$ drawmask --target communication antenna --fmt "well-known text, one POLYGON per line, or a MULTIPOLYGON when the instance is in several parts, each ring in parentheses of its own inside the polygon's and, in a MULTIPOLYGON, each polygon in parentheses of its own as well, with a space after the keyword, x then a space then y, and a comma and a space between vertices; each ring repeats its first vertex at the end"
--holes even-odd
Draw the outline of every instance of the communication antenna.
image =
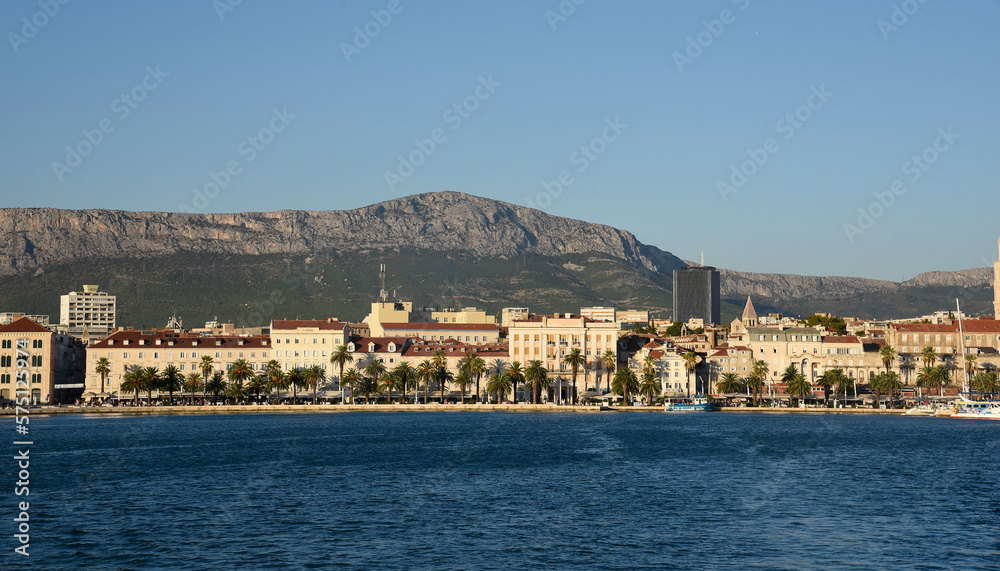
POLYGON ((379 299, 381 303, 387 303, 388 297, 388 293, 385 286, 385 264, 380 264, 380 279, 381 285, 380 290, 379 299))
POLYGON ((701 251, 701 261, 700 265, 702 266, 706 265, 704 263, 704 251, 701 251))

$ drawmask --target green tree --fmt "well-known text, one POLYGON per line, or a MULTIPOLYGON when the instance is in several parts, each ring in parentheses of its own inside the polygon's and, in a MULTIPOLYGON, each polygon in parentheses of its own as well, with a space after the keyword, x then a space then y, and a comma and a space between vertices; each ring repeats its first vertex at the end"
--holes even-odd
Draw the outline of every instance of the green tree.
POLYGON ((729 394, 742 393, 745 389, 744 383, 740 379, 736 373, 730 372, 722 374, 719 382, 717 386, 717 391, 724 394, 729 394))
POLYGON ((465 390, 474 383, 474 380, 467 370, 460 370, 458 374, 454 378, 454 383, 459 386, 461 393, 461 401, 463 405, 465 402, 465 390))
POLYGON ((933 366, 937 359, 937 355, 932 346, 927 346, 922 349, 921 354, 921 359, 923 360, 925 368, 933 366))
POLYGON ((214 361, 210 355, 206 354, 202 355, 199 367, 203 377, 203 382, 207 387, 208 381, 208 377, 213 373, 214 361))
MULTIPOLYGON (((363 368, 363 373, 374 382, 376 387, 380 387, 381 383, 380 382, 388 370, 382 359, 372 354, 367 354, 365 360, 365 364, 363 368)), ((380 388, 375 392, 380 392, 380 388)), ((391 398, 391 392, 389 396, 391 398)))
POLYGON ((107 376, 111 371, 111 363, 107 357, 101 357, 97 359, 95 367, 95 372, 101 376, 101 387, 100 391, 101 393, 105 392, 105 381, 107 376))
POLYGON ((171 364, 166 366, 160 378, 159 390, 166 390, 169 395, 169 403, 174 404, 173 392, 183 390, 183 376, 177 367, 171 364))
POLYGON ((585 367, 587 360, 580 348, 572 348, 563 358, 563 362, 571 368, 573 387, 573 394, 574 396, 572 402, 577 402, 577 378, 580 367, 585 367))
POLYGON ((247 390, 241 377, 230 377, 230 381, 225 388, 225 393, 227 397, 232 399, 234 404, 239 404, 240 400, 244 398, 247 394, 247 390))
POLYGON ((317 393, 318 385, 326 381, 326 372, 324 368, 318 365, 313 365, 307 369, 304 375, 307 383, 312 388, 312 403, 313 405, 317 404, 317 393))
POLYGON ((498 404, 502 401, 504 396, 511 391, 511 381, 509 376, 503 373, 493 373, 489 378, 486 387, 487 394, 496 394, 498 404))
POLYGON ((981 393, 987 394, 1000 392, 1000 382, 998 382, 998 375, 996 371, 991 370, 987 371, 980 371, 973 376, 970 384, 973 389, 981 393))
POLYGON ((304 370, 298 366, 286 372, 286 378, 288 385, 292 388, 293 394, 293 404, 298 404, 297 399, 297 395, 298 389, 303 388, 305 384, 304 370))
POLYGON ((881 359, 886 369, 886 373, 890 371, 892 364, 896 359, 896 351, 889 345, 887 344, 880 347, 879 351, 881 359))
POLYGON ((135 392, 134 405, 138 405, 139 392, 145 389, 145 378, 143 374, 143 367, 135 367, 127 368, 119 388, 121 392, 135 392))
POLYGON ((190 392, 191 395, 190 400, 192 406, 194 403, 196 391, 203 386, 201 375, 197 372, 191 372, 186 377, 183 389, 190 392))
MULTIPOLYGON (((610 391, 611 376, 615 370, 618 362, 617 353, 609 349, 602 354, 600 359, 605 372, 606 384, 610 391)), ((598 378, 598 384, 597 391, 599 395, 602 393, 598 378)))
POLYGON ((665 330, 665 335, 669 337, 676 337, 682 335, 684 323, 679 321, 675 321, 665 330))
POLYGON ((345 384, 351 388, 351 400, 352 404, 356 403, 355 396, 355 388, 364 376, 353 367, 341 376, 341 382, 343 386, 345 384))
POLYGON ((246 387, 248 393, 254 396, 255 402, 259 403, 261 394, 267 389, 267 378, 264 374, 261 374, 251 377, 246 387))
POLYGON ((540 389, 548 384, 548 372, 541 360, 530 360, 525 371, 524 376, 526 383, 531 383, 532 401, 533 404, 538 404, 540 389))
POLYGON ((264 364, 264 370, 269 380, 268 384, 268 388, 276 390, 275 405, 280 399, 280 392, 284 384, 284 374, 280 362, 274 359, 273 359, 264 364))
POLYGON ((695 369, 699 361, 699 357, 693 351, 689 351, 682 354, 682 356, 686 372, 687 396, 690 397, 690 375, 695 369))
POLYGON ((224 375, 220 372, 215 372, 205 386, 205 391, 213 394, 213 403, 216 403, 220 394, 225 392, 227 385, 224 375))
POLYGON ((785 384, 791 400, 790 405, 794 407, 797 403, 794 399, 799 398, 805 399, 808 396, 812 396, 812 384, 799 372, 793 363, 783 373, 782 379, 785 384))
POLYGON ((817 325, 821 325, 825 328, 834 331, 838 335, 847 335, 847 329, 845 321, 841 318, 832 316, 820 316, 815 314, 810 316, 804 321, 807 326, 813 327, 817 325))
POLYGON ((336 347, 331 356, 331 363, 338 365, 340 374, 338 378, 338 384, 340 385, 341 395, 341 403, 346 404, 343 386, 344 368, 346 364, 354 362, 354 356, 348 349, 346 345, 340 345, 336 347))
MULTIPOLYGON (((405 403, 406 399, 407 390, 411 388, 416 388, 416 371, 407 361, 402 361, 392 371, 392 376, 394 383, 394 387, 402 393, 401 402, 405 403)), ((415 397, 414 403, 417 403, 415 397)))
POLYGON ((816 384, 822 387, 824 391, 824 403, 828 405, 829 403, 829 393, 831 388, 836 384, 836 380, 835 380, 831 370, 827 370, 816 379, 816 384))
POLYGON ((437 369, 436 378, 439 382, 441 392, 440 401, 443 405, 445 401, 445 384, 452 376, 447 369, 447 356, 443 349, 437 349, 432 355, 431 361, 436 369, 437 369))
POLYGON ((622 367, 617 370, 615 374, 611 385, 611 389, 613 393, 621 394, 623 398, 623 404, 627 406, 630 404, 629 395, 638 392, 639 388, 639 382, 635 373, 627 367, 622 367))
POLYGON ((152 405, 152 399, 151 395, 152 391, 158 387, 160 382, 160 374, 157 367, 150 366, 141 369, 141 374, 143 378, 143 383, 144 389, 147 393, 147 404, 152 405))
POLYGON ((646 398, 646 402, 650 405, 654 404, 655 399, 661 394, 661 388, 660 381, 654 367, 645 364, 637 394, 646 398))
POLYGON ((517 404, 516 395, 517 388, 519 384, 524 384, 525 380, 525 376, 522 364, 518 361, 512 361, 504 374, 506 376, 511 385, 512 403, 517 404))
POLYGON ((431 360, 424 360, 417 366, 416 373, 418 380, 424 383, 424 404, 428 404, 428 394, 430 382, 436 378, 437 371, 431 360))
POLYGON ((481 376, 487 371, 488 367, 484 359, 479 356, 477 352, 474 351, 461 361, 459 367, 460 371, 465 372, 471 378, 475 380, 476 388, 476 402, 481 401, 480 382, 481 376))
POLYGON ((967 377, 971 379, 974 375, 975 371, 977 367, 977 356, 973 354, 966 354, 964 357, 964 362, 965 370, 967 377))

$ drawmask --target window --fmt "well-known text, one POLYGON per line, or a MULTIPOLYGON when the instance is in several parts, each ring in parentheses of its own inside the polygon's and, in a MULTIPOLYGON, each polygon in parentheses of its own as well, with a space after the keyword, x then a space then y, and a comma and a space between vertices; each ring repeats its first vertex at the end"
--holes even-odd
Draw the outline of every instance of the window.
POLYGON ((186 358, 186 353, 184 352, 180 352, 179 354, 179 358, 186 358))
POLYGON ((33 340, 32 348, 42 348, 42 345, 43 341, 41 340, 33 340))
POLYGON ((179 370, 182 371, 186 370, 185 369, 185 364, 181 363, 179 366, 179 370))
POLYGON ((153 358, 155 359, 159 359, 160 357, 160 353, 158 352, 154 352, 153 354, 153 358))
POLYGON ((11 381, 11 375, 9 374, 4 374, 0 375, 0 383, 5 384, 9 384, 11 381))
POLYGON ((280 344, 281 343, 281 339, 280 338, 276 338, 275 341, 276 344, 280 344))
POLYGON ((129 353, 127 352, 123 352, 122 354, 122 358, 124 359, 128 359, 129 357, 129 353))
POLYGON ((297 344, 299 343, 299 338, 295 338, 294 343, 297 344))
POLYGON ((138 354, 138 358, 140 359, 144 359, 145 357, 145 353, 143 352, 139 352, 138 354))
POLYGON ((4 357, 0 357, 0 367, 11 367, 12 357, 10 356, 2 356, 4 357))
POLYGON ((2 348, 11 348, 11 340, 3 340, 2 343, 2 348))
POLYGON ((227 352, 227 358, 232 358, 232 352, 227 352))
POLYGON ((192 352, 191 354, 191 358, 198 358, 198 353, 196 352, 192 352))
POLYGON ((216 359, 221 358, 221 352, 215 352, 214 356, 216 359))

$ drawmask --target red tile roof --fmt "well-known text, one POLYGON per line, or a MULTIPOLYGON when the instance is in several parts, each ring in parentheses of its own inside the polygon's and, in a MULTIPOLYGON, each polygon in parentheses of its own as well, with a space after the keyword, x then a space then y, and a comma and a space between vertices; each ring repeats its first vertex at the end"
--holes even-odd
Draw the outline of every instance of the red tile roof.
POLYGON ((0 327, 0 333, 51 333, 51 330, 26 317, 22 317, 9 324, 0 327))
POLYGON ((958 330, 957 322, 950 324, 929 324, 919 323, 897 324, 892 325, 898 332, 954 332, 958 330))
POLYGON ((273 320, 271 330, 294 330, 300 328, 317 328, 321 330, 342 330, 347 324, 332 318, 318 320, 273 320))
POLYGON ((855 335, 848 335, 846 336, 826 336, 822 338, 822 343, 861 343, 860 339, 855 335))
POLYGON ((499 331, 499 327, 495 324, 473 324, 451 323, 382 323, 383 330, 433 330, 437 331, 441 330, 466 331, 499 331))
POLYGON ((90 346, 94 348, 118 348, 122 347, 157 348, 188 348, 208 350, 213 347, 238 348, 270 348, 270 337, 262 335, 245 337, 232 335, 208 335, 182 334, 167 330, 151 331, 119 330, 90 346), (158 339, 161 345, 155 344, 158 339))
POLYGON ((486 358, 506 358, 508 355, 508 347, 504 344, 469 344, 458 342, 454 342, 432 343, 419 343, 408 346, 402 356, 411 357, 425 357, 429 358, 438 350, 443 350, 450 356, 470 354, 475 351, 479 356, 486 358))
POLYGON ((354 337, 349 340, 349 343, 353 343, 355 347, 355 352, 374 353, 391 353, 401 354, 411 339, 403 337, 354 337), (395 344, 395 350, 391 352, 389 348, 390 344, 395 344))

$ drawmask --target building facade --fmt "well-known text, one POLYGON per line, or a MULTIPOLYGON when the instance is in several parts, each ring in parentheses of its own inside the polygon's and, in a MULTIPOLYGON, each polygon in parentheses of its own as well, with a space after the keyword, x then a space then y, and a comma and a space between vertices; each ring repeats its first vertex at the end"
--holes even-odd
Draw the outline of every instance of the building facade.
POLYGON ((715 267, 705 266, 696 266, 673 271, 673 291, 674 321, 686 322, 693 318, 702 319, 704 323, 721 324, 721 280, 719 271, 715 267))
POLYGON ((100 291, 98 285, 84 285, 81 292, 74 291, 60 297, 60 325, 65 328, 66 332, 77 337, 101 338, 109 334, 116 328, 116 296, 100 291))
POLYGON ((0 327, 0 399, 6 401, 27 396, 32 404, 71 403, 83 393, 83 384, 85 351, 82 343, 68 335, 53 331, 27 318, 21 318, 0 327))
POLYGON ((588 363, 578 371, 579 388, 594 386, 592 375, 600 374, 600 357, 608 350, 618 354, 617 342, 620 329, 618 323, 597 321, 581 316, 563 315, 557 314, 553 316, 534 316, 525 320, 514 321, 508 330, 508 350, 510 362, 517 361, 526 366, 531 360, 540 360, 552 376, 565 376, 572 371, 562 360, 573 349, 580 349, 588 363))
POLYGON ((273 346, 272 358, 278 362, 283 370, 298 368, 305 369, 316 365, 327 370, 330 365, 330 357, 339 345, 347 345, 350 334, 350 329, 347 323, 340 322, 334 318, 319 320, 273 320, 270 326, 270 338, 273 346))

